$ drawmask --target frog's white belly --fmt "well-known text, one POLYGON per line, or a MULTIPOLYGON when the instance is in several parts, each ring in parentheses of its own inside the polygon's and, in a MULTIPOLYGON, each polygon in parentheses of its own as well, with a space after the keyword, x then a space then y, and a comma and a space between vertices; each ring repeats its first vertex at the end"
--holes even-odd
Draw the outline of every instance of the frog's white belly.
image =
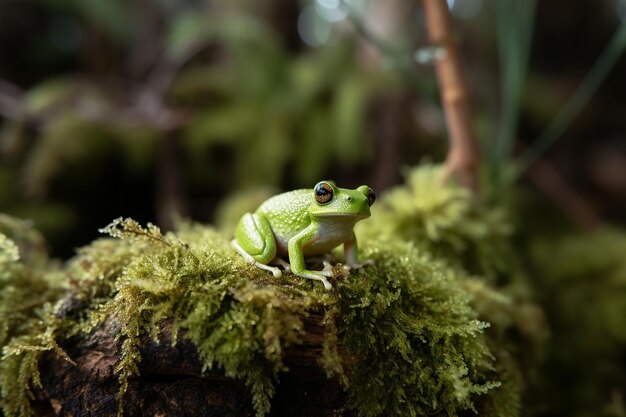
MULTIPOLYGON (((352 239, 353 234, 354 222, 319 222, 317 233, 310 242, 306 242, 303 246, 303 253, 305 256, 314 255, 318 255, 330 252, 333 249, 343 243, 352 239)), ((294 236, 301 232, 299 231, 289 235, 275 235, 277 247, 277 255, 283 257, 288 256, 288 241, 294 236)))

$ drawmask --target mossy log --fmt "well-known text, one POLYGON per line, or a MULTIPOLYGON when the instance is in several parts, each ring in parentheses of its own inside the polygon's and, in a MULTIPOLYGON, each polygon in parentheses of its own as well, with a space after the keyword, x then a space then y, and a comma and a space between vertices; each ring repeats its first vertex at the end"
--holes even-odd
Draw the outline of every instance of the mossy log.
POLYGON ((500 217, 474 208, 468 192, 462 188, 440 187, 438 169, 421 170, 411 177, 409 190, 396 190, 359 236, 360 255, 373 263, 348 274, 337 264, 331 291, 288 273, 279 278, 248 264, 234 252, 227 237, 208 226, 182 222, 174 232, 162 234, 157 227, 119 218, 101 231, 116 239, 99 239, 78 250, 77 256, 65 264, 38 262, 8 237, 0 242, 8 256, 0 257, 0 277, 6 277, 0 303, 9 321, 0 330, 3 359, 0 366, 3 411, 7 417, 29 417, 33 415, 98 416, 168 415, 316 416, 355 415, 366 417, 418 415, 448 416, 474 412, 484 416, 519 416, 521 388, 517 360, 506 335, 516 316, 514 303, 488 283, 502 273, 508 230, 500 217), (484 276, 480 292, 468 284, 475 275, 484 276), (417 218, 403 214, 421 213, 417 218))
MULTIPOLYGON (((172 320, 165 320, 160 323, 159 344, 144 334, 141 338, 141 359, 138 376, 131 379, 124 400, 124 416, 191 416, 198 417, 221 416, 254 417, 255 413, 249 390, 242 381, 228 378, 219 370, 202 372, 202 362, 193 343, 184 337, 173 346, 171 342, 172 320)), ((77 336, 67 340, 61 346, 76 363, 72 364, 53 352, 46 353, 40 361, 42 388, 37 391, 37 416, 86 416, 113 417, 118 415, 118 400, 119 384, 115 369, 119 363, 122 341, 115 338, 120 332, 119 320, 109 320, 89 334, 77 336)), ((339 382, 327 377, 319 362, 324 334, 321 324, 322 316, 316 315, 305 319, 306 335, 301 344, 286 351, 284 361, 290 372, 282 372, 269 416, 335 416, 345 401, 345 394, 339 382)))

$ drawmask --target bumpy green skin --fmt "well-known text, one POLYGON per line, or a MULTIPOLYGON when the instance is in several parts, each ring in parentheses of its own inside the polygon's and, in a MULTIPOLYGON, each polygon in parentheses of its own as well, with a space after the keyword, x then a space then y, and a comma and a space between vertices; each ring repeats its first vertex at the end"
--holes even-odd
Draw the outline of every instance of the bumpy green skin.
POLYGON ((368 200, 369 186, 363 185, 354 190, 340 188, 330 181, 323 181, 333 187, 333 198, 323 205, 316 200, 313 189, 302 189, 284 193, 268 199, 253 213, 246 213, 238 223, 232 245, 248 261, 280 277, 281 273, 279 269, 267 265, 273 262, 280 262, 280 257, 288 256, 290 269, 296 276, 323 281, 326 290, 332 288, 326 277, 333 276, 329 266, 321 271, 306 270, 305 256, 325 254, 341 244, 344 244, 345 259, 349 267, 360 267, 356 242, 353 227, 360 220, 370 217, 370 204, 368 200))

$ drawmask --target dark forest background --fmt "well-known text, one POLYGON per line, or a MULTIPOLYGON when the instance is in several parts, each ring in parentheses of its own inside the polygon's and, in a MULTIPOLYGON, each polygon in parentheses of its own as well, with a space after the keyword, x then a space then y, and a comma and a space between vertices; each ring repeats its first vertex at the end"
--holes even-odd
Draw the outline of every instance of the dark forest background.
MULTIPOLYGON (((401 180, 401 168, 427 160, 442 161, 448 145, 432 64, 438 51, 426 41, 423 12, 416 1, 355 1, 344 4, 337 0, 301 1, 138 1, 4 0, 0 5, 0 209, 12 215, 30 219, 44 232, 55 255, 65 257, 94 237, 97 229, 122 214, 169 228, 176 214, 207 222, 214 221, 225 198, 241 190, 287 189, 310 186, 321 178, 332 178, 345 187, 367 182, 380 192, 401 180)), ((468 0, 449 2, 471 93, 482 152, 485 182, 512 188, 503 172, 515 156, 533 147, 533 143, 566 105, 626 19, 626 3, 622 0, 529 2, 468 0)), ((623 224, 626 205, 626 79, 626 63, 619 44, 610 54, 615 63, 581 112, 567 121, 565 131, 531 168, 521 173, 521 183, 568 220, 586 227, 605 219, 623 224)))

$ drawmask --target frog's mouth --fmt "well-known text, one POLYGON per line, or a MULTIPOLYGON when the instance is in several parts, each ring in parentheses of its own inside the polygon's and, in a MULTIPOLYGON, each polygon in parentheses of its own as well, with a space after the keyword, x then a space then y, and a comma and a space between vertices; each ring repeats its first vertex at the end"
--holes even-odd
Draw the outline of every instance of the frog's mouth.
POLYGON ((325 213, 313 214, 314 217, 342 217, 361 218, 365 218, 370 217, 371 214, 368 212, 359 212, 349 213, 344 212, 340 213, 325 213))

